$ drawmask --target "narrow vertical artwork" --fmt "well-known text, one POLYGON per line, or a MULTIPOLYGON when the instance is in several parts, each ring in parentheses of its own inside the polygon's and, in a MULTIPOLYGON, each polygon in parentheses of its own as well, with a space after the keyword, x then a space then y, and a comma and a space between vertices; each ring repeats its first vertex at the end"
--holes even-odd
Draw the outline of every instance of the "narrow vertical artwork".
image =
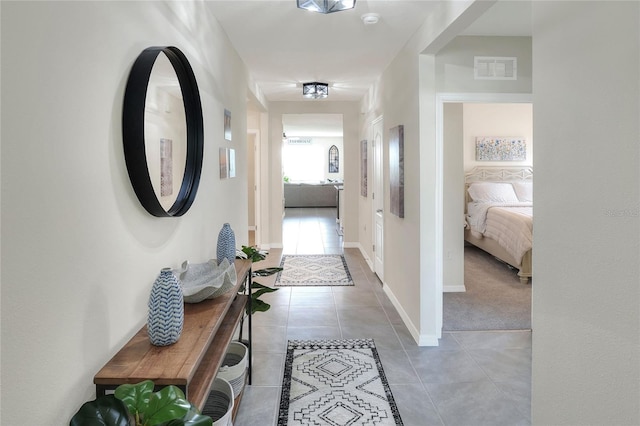
POLYGON ((220 179, 227 179, 229 176, 229 168, 228 149, 226 148, 219 148, 219 163, 220 175, 220 179))
POLYGON ((235 151, 235 149, 229 149, 228 152, 228 177, 233 179, 236 175, 235 151))
POLYGON ((231 123, 231 113, 230 111, 225 109, 224 112, 224 136, 225 140, 230 141, 232 140, 231 123))
POLYGON ((390 168, 389 172, 390 186, 390 207, 391 213, 401 218, 404 218, 404 130, 403 125, 399 125, 390 129, 389 144, 389 164, 390 168))
POLYGON ((172 139, 160 138, 160 168, 161 174, 160 178, 161 186, 161 196, 163 197, 172 195, 173 191, 173 182, 172 139))
POLYGON ((368 155, 367 150, 367 140, 362 140, 361 142, 360 151, 361 149, 360 156, 361 162, 360 166, 361 178, 361 196, 367 197, 368 189, 368 183, 367 181, 368 177, 367 173, 368 173, 367 169, 368 165, 367 160, 368 160, 367 155, 368 155))
POLYGON ((332 145, 329 150, 329 156, 328 165, 329 163, 328 172, 331 173, 338 173, 339 171, 339 153, 338 148, 334 145, 332 145))

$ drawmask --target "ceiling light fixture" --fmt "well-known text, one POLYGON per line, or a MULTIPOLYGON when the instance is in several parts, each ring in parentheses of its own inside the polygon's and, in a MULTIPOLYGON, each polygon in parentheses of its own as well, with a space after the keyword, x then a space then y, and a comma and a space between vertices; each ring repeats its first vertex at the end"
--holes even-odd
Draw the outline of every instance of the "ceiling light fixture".
POLYGON ((375 13, 366 13, 361 16, 362 22, 366 25, 370 25, 377 24, 379 21, 379 14, 375 13))
POLYGON ((297 7, 303 9, 315 12, 326 14, 344 10, 353 9, 355 6, 356 0, 297 0, 297 7))
POLYGON ((326 98, 328 95, 328 83, 313 82, 308 83, 303 83, 303 96, 306 98, 317 99, 326 98))

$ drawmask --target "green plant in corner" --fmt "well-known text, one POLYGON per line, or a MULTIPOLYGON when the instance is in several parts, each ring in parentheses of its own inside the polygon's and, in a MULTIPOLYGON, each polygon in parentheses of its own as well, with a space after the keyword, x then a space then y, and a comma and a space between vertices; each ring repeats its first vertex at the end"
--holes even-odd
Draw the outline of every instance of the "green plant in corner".
POLYGON ((186 400, 184 393, 178 387, 171 385, 165 387, 154 393, 154 381, 147 380, 136 384, 124 384, 117 387, 114 394, 99 397, 82 405, 70 421, 70 426, 152 426, 156 425, 165 426, 210 426, 214 423, 211 417, 200 414, 196 407, 186 400))

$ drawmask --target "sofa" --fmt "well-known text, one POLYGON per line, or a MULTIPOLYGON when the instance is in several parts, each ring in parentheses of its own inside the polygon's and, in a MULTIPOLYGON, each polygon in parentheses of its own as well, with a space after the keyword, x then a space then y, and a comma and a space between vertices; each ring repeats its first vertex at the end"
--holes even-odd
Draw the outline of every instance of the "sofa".
POLYGON ((322 183, 286 182, 284 186, 285 207, 337 207, 337 201, 338 191, 336 186, 343 184, 334 182, 326 183, 322 183))

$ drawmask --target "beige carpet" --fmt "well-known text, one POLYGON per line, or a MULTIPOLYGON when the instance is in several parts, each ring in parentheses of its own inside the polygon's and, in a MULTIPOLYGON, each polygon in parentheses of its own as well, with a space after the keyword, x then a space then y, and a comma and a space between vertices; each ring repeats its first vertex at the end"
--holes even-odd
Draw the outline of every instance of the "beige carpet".
POLYGON ((526 330, 531 329, 531 292, 532 284, 521 284, 516 270, 509 267, 485 252, 473 246, 465 247, 465 286, 467 291, 463 293, 445 293, 443 299, 443 331, 512 330, 526 330))

